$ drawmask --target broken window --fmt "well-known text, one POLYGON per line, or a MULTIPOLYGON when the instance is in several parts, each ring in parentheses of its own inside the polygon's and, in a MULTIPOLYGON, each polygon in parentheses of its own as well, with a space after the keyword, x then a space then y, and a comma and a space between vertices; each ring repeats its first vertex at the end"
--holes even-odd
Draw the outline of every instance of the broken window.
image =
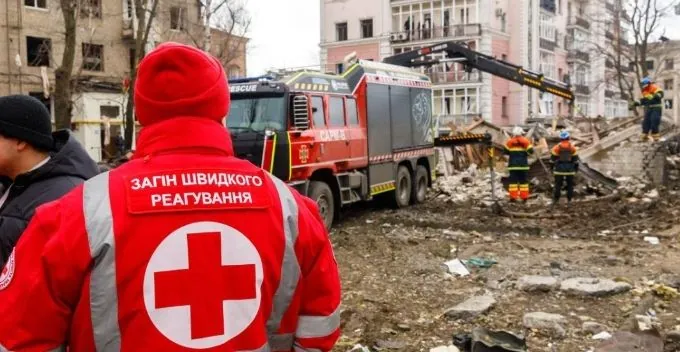
POLYGON ((26 36, 27 50, 27 65, 35 67, 44 66, 50 66, 51 39, 47 38, 34 37, 26 36))
POLYGON ((48 9, 47 8, 46 0, 24 0, 24 5, 27 7, 44 9, 48 9))
POLYGON ((347 22, 342 22, 344 23, 337 23, 336 26, 336 31, 337 41, 344 41, 348 40, 348 29, 347 22))
POLYGON ((365 20, 361 20, 362 39, 363 38, 369 38, 373 37, 373 20, 371 19, 367 19, 365 20))
POLYGON ((120 108, 119 106, 107 105, 100 105, 100 116, 114 119, 120 117, 120 108))
POLYGON ((172 30, 183 30, 187 27, 185 25, 186 15, 186 9, 181 7, 172 7, 170 10, 170 26, 172 30))
POLYGON ((81 7, 80 11, 81 17, 88 17, 101 18, 101 0, 82 0, 81 7))
POLYGON ((103 45, 99 45, 87 43, 82 43, 82 66, 84 70, 91 71, 103 71, 103 45))
POLYGON ((673 88, 673 79, 668 79, 664 80, 664 90, 672 90, 673 88))
POLYGON ((672 59, 666 59, 665 62, 665 69, 671 70, 674 69, 674 59, 670 58, 672 59))

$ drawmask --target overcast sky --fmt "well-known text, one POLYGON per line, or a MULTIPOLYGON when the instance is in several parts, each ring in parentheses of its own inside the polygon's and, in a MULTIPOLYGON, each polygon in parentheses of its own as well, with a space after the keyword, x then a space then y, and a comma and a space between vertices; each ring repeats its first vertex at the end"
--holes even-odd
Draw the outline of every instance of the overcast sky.
POLYGON ((252 21, 248 35, 251 39, 247 59, 247 72, 250 77, 262 74, 269 68, 288 68, 319 64, 320 10, 320 0, 247 0, 247 5, 252 21))

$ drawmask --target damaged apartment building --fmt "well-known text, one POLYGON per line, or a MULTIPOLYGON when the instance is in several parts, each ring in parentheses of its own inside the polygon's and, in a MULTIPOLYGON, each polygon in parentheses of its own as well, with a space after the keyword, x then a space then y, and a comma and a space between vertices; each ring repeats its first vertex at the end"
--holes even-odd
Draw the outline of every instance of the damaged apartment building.
MULTIPOLYGON (((124 137, 124 118, 127 101, 126 90, 135 56, 136 22, 133 0, 82 0, 77 22, 75 57, 73 77, 73 105, 71 129, 95 161, 105 160, 115 154, 114 138, 120 133, 124 137)), ((54 104, 53 95, 55 87, 54 73, 61 63, 64 50, 65 28, 59 2, 52 0, 6 0, 0 2, 0 95, 25 94, 41 99, 54 116, 54 104)), ((198 0, 160 0, 146 48, 147 52, 159 43, 172 41, 199 46, 203 31, 202 20, 198 0)), ((216 29, 212 29, 211 52, 222 60, 230 77, 243 76, 246 71, 245 52, 247 38, 236 36, 216 29)))

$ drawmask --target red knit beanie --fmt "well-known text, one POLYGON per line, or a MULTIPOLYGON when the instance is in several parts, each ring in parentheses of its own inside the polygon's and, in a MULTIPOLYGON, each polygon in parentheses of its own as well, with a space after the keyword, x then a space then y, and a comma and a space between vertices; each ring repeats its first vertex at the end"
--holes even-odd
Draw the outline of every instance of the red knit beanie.
POLYGON ((168 42, 160 45, 141 60, 137 72, 134 95, 135 114, 141 125, 145 126, 176 117, 199 117, 220 121, 228 114, 230 102, 230 92, 226 76, 222 66, 218 60, 206 53, 193 47, 173 42, 168 42))

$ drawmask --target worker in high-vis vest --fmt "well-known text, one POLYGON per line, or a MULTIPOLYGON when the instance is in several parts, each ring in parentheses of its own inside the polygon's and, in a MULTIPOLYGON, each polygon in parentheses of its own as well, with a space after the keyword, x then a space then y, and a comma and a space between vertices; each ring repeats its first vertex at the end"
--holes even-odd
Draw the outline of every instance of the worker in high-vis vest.
POLYGON ((512 138, 507 141, 503 152, 509 156, 508 161, 509 180, 508 193, 511 202, 520 199, 526 202, 530 194, 528 178, 528 173, 530 168, 528 158, 534 151, 532 143, 527 138, 523 136, 524 132, 521 127, 515 126, 512 131, 512 138))
POLYGON ((90 179, 61 199, 39 208, 0 275, 0 351, 165 351, 330 351, 339 337, 341 292, 338 270, 329 237, 315 203, 265 171, 233 156, 230 134, 223 124, 230 106, 230 90, 220 61, 197 49, 174 43, 165 43, 148 54, 139 64, 134 96, 136 116, 142 126, 133 159, 119 167, 90 179))
POLYGON ((652 81, 650 77, 645 77, 641 80, 642 92, 641 100, 633 102, 633 107, 643 106, 645 115, 642 124, 642 130, 641 141, 648 141, 651 133, 652 140, 657 141, 660 139, 659 129, 661 123, 664 93, 662 89, 654 83, 652 81))

